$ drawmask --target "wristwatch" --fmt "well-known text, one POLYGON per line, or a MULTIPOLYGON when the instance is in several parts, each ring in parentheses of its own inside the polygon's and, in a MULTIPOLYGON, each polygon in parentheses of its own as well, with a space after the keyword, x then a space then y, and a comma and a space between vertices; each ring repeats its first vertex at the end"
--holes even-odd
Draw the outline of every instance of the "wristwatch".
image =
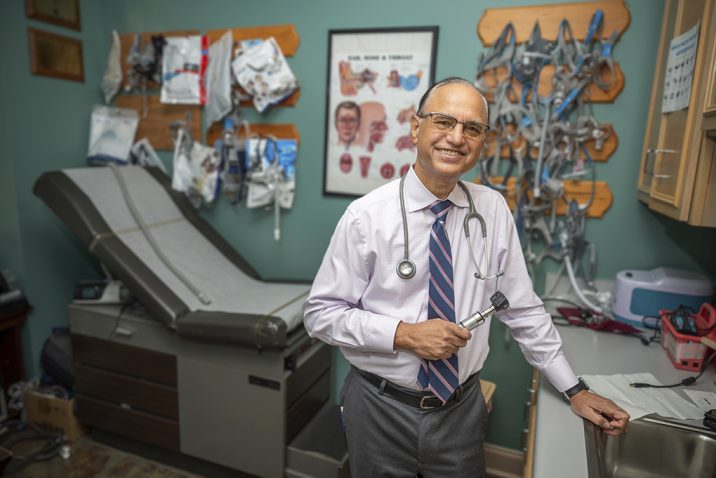
POLYGON ((563 396, 568 402, 574 396, 581 391, 590 390, 589 386, 585 383, 581 377, 578 378, 578 383, 574 386, 570 388, 563 392, 563 396))

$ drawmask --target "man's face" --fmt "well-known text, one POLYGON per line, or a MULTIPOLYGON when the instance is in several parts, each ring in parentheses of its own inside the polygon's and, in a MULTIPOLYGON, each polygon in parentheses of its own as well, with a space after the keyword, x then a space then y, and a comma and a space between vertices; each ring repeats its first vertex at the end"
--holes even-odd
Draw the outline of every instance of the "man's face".
MULTIPOLYGON (((486 140, 484 135, 476 139, 470 139, 463 134, 463 124, 457 124, 451 132, 438 130, 427 115, 423 120, 414 115, 411 124, 411 133, 417 149, 416 173, 427 186, 438 183, 449 183, 457 181, 462 174, 475 166, 486 140)), ((487 123, 488 113, 480 94, 470 86, 458 83, 451 83, 438 88, 424 105, 422 113, 438 112, 452 116, 461 122, 474 121, 487 123)))
POLYGON ((340 108, 337 113, 336 118, 336 128, 341 142, 348 143, 352 142, 355 138, 358 130, 359 124, 358 113, 355 109, 349 108, 340 108))

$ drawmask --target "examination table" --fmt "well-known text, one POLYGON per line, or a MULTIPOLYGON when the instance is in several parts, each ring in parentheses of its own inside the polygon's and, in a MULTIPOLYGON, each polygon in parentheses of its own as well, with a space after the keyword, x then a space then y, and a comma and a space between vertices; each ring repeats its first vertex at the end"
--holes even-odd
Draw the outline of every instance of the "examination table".
POLYGON ((34 191, 115 277, 124 283, 142 306, 72 304, 68 307, 75 367, 78 417, 85 424, 262 477, 347 476, 347 452, 336 405, 330 404, 332 349, 308 336, 302 324, 302 306, 310 287, 306 284, 272 283, 261 281, 255 270, 196 212, 184 195, 171 190, 170 179, 156 168, 112 167, 74 169, 44 173, 36 182, 34 191))

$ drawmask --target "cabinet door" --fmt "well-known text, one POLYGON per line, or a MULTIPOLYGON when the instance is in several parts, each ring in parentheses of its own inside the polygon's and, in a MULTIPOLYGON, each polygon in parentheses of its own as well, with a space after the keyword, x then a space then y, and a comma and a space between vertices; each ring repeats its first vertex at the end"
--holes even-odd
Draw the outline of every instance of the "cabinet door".
MULTIPOLYGON (((654 171, 651 192, 653 208, 681 220, 687 219, 691 187, 688 176, 687 167, 691 158, 697 156, 699 141, 690 141, 694 136, 694 121, 697 117, 696 100, 699 95, 700 83, 699 68, 695 67, 692 82, 690 105, 688 109, 662 114, 660 120, 659 140, 654 155, 654 171), (661 208, 659 202, 664 203, 661 208)), ((694 27, 701 24, 705 4, 704 0, 689 1, 683 0, 679 2, 676 14, 674 36, 678 36, 694 27)), ((700 41, 697 49, 701 50, 705 48, 704 42, 700 41)), ((704 40, 704 35, 699 34, 701 40, 704 40)), ((705 29, 702 24, 700 34, 705 29)), ((664 81, 662 76, 658 81, 664 81)))
MULTIPOLYGON (((708 60, 708 64, 704 67, 708 69, 707 77, 707 94, 704 109, 704 113, 710 116, 716 116, 716 48, 712 47, 710 57, 708 60)), ((712 30, 713 31, 714 18, 713 13, 711 18, 712 30)), ((710 36, 712 42, 714 41, 713 36, 710 36)))
POLYGON ((711 9, 710 22, 710 29, 707 36, 710 40, 706 53, 706 64, 703 71, 706 88, 704 104, 701 140, 701 146, 695 180, 689 220, 689 224, 700 226, 716 227, 716 45, 714 41, 716 37, 716 5, 711 9))
POLYGON ((716 47, 714 44, 714 38, 716 38, 716 9, 712 9, 710 22, 711 26, 708 36, 710 44, 709 46, 710 50, 706 59, 707 63, 704 67, 706 78, 706 98, 704 104, 703 112, 706 117, 704 121, 709 121, 709 130, 716 130, 716 47))
POLYGON ((707 67, 711 69, 708 76, 709 78, 709 83, 707 87, 707 100, 705 105, 704 112, 710 115, 716 115, 716 53, 714 53, 711 58, 710 65, 707 67))
POLYGON ((661 120, 662 116, 661 111, 665 72, 668 59, 670 39, 675 35, 678 2, 673 0, 666 0, 664 8, 664 16, 662 24, 658 54, 647 122, 640 173, 638 183, 639 199, 649 204, 653 182, 656 158, 662 124, 661 120))
POLYGON ((702 137, 702 146, 699 161, 699 165, 697 173, 697 178, 694 189, 692 205, 689 221, 690 224, 699 226, 716 227, 716 135, 712 136, 705 134, 702 137))

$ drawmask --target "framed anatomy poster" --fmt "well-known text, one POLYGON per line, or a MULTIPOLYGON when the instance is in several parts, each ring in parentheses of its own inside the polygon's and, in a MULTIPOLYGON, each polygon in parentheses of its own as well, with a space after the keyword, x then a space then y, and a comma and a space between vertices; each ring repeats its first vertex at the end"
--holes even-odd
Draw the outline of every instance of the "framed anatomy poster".
POLYGON ((420 97, 434 81, 435 57, 437 45, 438 27, 347 30, 329 30, 328 84, 326 118, 324 170, 324 195, 360 196, 404 174, 415 159, 415 148, 410 135, 410 121, 417 108, 420 97))

